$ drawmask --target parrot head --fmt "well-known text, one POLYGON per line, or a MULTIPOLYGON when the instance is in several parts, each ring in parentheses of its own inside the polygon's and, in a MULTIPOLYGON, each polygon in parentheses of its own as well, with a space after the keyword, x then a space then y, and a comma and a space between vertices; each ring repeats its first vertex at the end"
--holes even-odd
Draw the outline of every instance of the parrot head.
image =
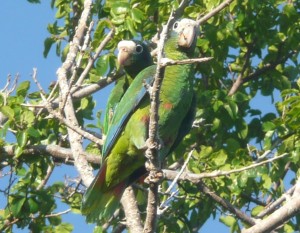
POLYGON ((199 28, 197 22, 193 20, 185 18, 181 19, 183 20, 177 21, 173 24, 173 30, 179 34, 178 41, 178 45, 182 47, 190 48, 198 35, 199 31, 199 28))
POLYGON ((129 40, 123 40, 118 43, 118 51, 119 49, 118 57, 118 63, 124 67, 129 66, 135 64, 142 59, 143 60, 148 59, 148 56, 150 53, 146 45, 141 42, 137 41, 129 40))

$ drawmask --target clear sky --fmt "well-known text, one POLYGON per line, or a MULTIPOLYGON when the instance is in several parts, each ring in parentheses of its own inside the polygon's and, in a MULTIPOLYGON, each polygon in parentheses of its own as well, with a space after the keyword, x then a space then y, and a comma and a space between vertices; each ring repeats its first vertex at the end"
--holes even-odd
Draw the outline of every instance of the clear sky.
MULTIPOLYGON (((56 70, 61 65, 61 61, 55 54, 53 48, 50 52, 47 59, 43 58, 44 40, 49 34, 46 29, 48 24, 54 22, 54 18, 55 12, 50 7, 50 1, 44 1, 40 4, 31 4, 24 0, 11 0, 1 2, 0 15, 1 28, 0 47, 0 90, 5 85, 7 74, 14 76, 19 74, 20 78, 19 82, 27 80, 32 81, 31 74, 34 67, 38 68, 38 78, 44 88, 48 87, 49 83, 56 80, 56 70)), ((71 213, 63 216, 64 221, 74 224, 74 233, 85 232, 92 232, 94 226, 85 224, 84 217, 71 213)), ((64 181, 64 176, 73 178, 78 176, 76 170, 70 166, 60 166, 55 169, 54 174, 51 178, 50 182, 60 181, 64 181)), ((201 232, 229 232, 229 228, 226 227, 217 220, 214 221, 210 220, 201 230, 201 232)), ((106 88, 97 95, 97 108, 103 110, 105 101, 103 101, 108 94, 110 88, 106 88)), ((260 107, 266 110, 266 106, 272 107, 270 97, 253 103, 257 109, 260 107)), ((61 203, 57 211, 63 211, 69 208, 61 203)), ((35 84, 32 82, 31 90, 36 90, 35 84)), ((14 232, 28 232, 28 230, 17 230, 14 232)), ((0 196, 0 203, 4 200, 0 196)), ((0 208, 4 208, 1 204, 0 208)))

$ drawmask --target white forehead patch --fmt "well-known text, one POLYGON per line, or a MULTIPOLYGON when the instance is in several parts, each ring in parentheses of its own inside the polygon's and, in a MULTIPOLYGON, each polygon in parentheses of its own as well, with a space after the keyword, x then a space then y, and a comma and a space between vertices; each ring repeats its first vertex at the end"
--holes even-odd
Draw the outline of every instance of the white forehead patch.
POLYGON ((136 45, 134 41, 128 40, 123 40, 119 42, 117 48, 118 46, 118 50, 120 50, 120 49, 125 47, 126 48, 130 51, 135 50, 136 45))

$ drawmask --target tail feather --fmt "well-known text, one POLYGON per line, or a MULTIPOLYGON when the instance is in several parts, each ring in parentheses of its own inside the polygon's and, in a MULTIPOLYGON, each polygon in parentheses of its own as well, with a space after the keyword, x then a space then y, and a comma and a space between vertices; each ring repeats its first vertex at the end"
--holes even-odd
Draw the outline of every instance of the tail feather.
POLYGON ((106 166, 103 166, 100 170, 96 177, 88 188, 84 196, 83 197, 81 209, 82 214, 86 215, 86 222, 99 222, 99 220, 108 220, 112 216, 119 205, 121 197, 126 187, 126 183, 125 181, 109 189, 105 186, 105 180, 106 166))

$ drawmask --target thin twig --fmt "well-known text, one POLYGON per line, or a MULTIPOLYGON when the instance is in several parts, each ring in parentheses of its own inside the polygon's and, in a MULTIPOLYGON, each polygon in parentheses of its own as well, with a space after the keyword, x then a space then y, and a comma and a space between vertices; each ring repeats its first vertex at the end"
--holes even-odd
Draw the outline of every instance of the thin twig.
MULTIPOLYGON (((235 173, 237 173, 251 169, 274 161, 285 157, 289 154, 288 153, 284 153, 284 154, 271 158, 267 160, 244 167, 227 171, 214 171, 209 173, 193 174, 195 173, 183 172, 182 174, 179 178, 179 180, 187 180, 193 183, 197 183, 201 181, 201 179, 206 178, 213 178, 221 176, 226 176, 235 173)), ((173 180, 177 175, 178 172, 176 171, 169 170, 163 169, 164 176, 169 180, 173 180)))
POLYGON ((231 4, 234 0, 227 0, 225 1, 215 8, 209 12, 209 13, 197 20, 197 24, 199 25, 202 24, 212 17, 214 16, 222 10, 231 4))
POLYGON ((196 58, 180 60, 174 60, 167 58, 163 58, 161 62, 161 67, 164 67, 174 65, 181 65, 188 64, 201 63, 209 61, 213 59, 213 57, 206 57, 202 58, 196 58))
POLYGON ((50 164, 47 169, 46 175, 39 185, 38 184, 37 190, 39 190, 43 188, 46 184, 48 181, 54 169, 54 168, 53 164, 50 164))
POLYGON ((102 52, 104 48, 107 44, 113 37, 115 32, 115 30, 113 27, 109 33, 108 33, 104 39, 100 44, 96 50, 95 54, 91 57, 89 59, 88 63, 78 79, 77 83, 74 86, 71 91, 71 93, 73 93, 78 90, 78 89, 81 85, 83 81, 89 72, 93 65, 95 61, 99 56, 101 52, 102 52))
POLYGON ((72 209, 67 209, 67 210, 56 213, 52 213, 52 214, 45 215, 45 218, 54 217, 61 216, 61 215, 69 213, 71 210, 72 209))
MULTIPOLYGON (((87 31, 86 34, 83 45, 81 46, 81 50, 77 60, 76 63, 75 67, 74 65, 74 70, 69 82, 69 87, 70 93, 74 82, 77 75, 77 71, 80 66, 81 66, 81 62, 84 55, 85 51, 87 48, 90 41, 91 33, 92 30, 94 25, 94 21, 91 21, 87 31)), ((81 85, 81 81, 80 84, 78 85, 81 85)), ((78 81, 77 82, 78 84, 78 81)))
MULTIPOLYGON (((183 172, 186 168, 189 161, 194 151, 194 149, 191 151, 190 151, 186 160, 182 166, 180 170, 175 178, 171 183, 167 190, 164 193, 164 195, 169 194, 175 185, 178 181, 179 178, 183 172)), ((178 191, 177 189, 174 193, 173 191, 170 196, 165 201, 160 204, 158 211, 159 211, 158 215, 160 215, 168 209, 168 206, 166 206, 166 203, 174 197, 178 191)))

